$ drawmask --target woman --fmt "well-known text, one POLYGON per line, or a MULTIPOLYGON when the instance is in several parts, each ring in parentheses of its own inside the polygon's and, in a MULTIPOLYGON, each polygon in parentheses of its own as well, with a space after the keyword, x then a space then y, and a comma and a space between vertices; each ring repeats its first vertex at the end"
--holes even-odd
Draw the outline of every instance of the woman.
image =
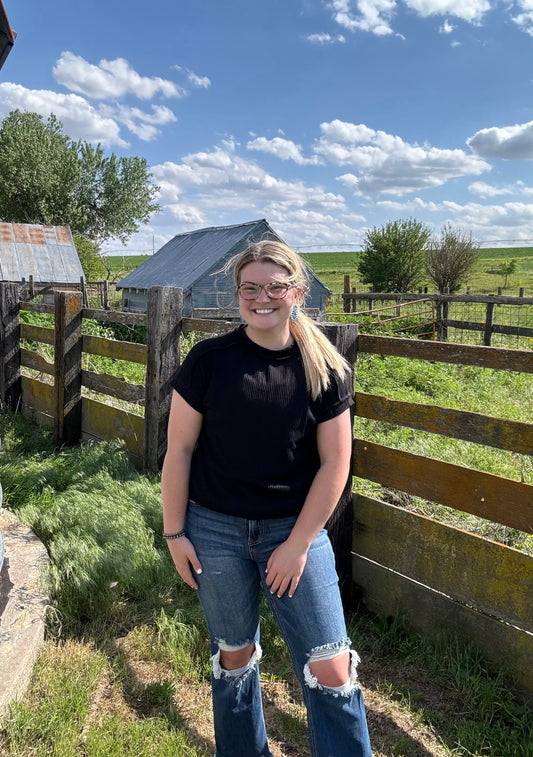
POLYGON ((161 476, 165 538, 180 577, 198 592, 210 632, 213 671, 212 686, 217 757, 270 756, 263 717, 259 679, 259 595, 262 586, 290 653, 307 709, 312 757, 369 757, 371 753, 362 694, 357 682, 356 667, 359 660, 347 637, 331 546, 324 525, 339 499, 349 476, 352 438, 350 414, 351 390, 347 385, 348 365, 300 308, 309 287, 300 257, 285 245, 271 240, 249 246, 224 268, 233 271, 243 325, 231 333, 196 344, 176 375, 168 431, 168 448, 161 476))

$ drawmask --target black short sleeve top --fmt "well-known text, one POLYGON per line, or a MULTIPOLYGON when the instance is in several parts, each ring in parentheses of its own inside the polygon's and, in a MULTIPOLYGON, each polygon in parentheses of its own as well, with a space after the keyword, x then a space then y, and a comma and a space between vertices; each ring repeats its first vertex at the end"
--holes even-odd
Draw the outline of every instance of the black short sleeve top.
POLYGON ((299 514, 320 463, 316 439, 317 425, 338 415, 353 404, 351 387, 336 374, 332 373, 330 385, 316 400, 312 400, 306 388, 305 375, 298 345, 278 351, 267 350, 249 340, 244 326, 228 334, 203 341, 193 347, 172 381, 173 387, 191 407, 203 415, 202 427, 192 460, 189 491, 191 499, 210 509, 250 519, 274 518, 299 514))

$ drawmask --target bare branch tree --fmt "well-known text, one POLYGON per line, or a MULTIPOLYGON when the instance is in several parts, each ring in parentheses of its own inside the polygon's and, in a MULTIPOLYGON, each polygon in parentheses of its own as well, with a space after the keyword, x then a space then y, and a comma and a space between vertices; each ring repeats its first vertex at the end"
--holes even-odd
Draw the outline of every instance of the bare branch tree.
POLYGON ((455 292, 466 279, 479 258, 480 250, 479 245, 473 238, 471 234, 446 224, 438 235, 433 236, 426 247, 426 268, 428 275, 441 293, 446 291, 455 292))

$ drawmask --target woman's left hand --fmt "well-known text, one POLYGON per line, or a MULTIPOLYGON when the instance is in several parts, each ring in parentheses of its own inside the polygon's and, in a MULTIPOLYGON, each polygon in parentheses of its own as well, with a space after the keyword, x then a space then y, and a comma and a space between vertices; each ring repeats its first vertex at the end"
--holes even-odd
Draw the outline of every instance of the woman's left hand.
POLYGON ((272 594, 277 594, 278 597, 282 597, 287 590, 290 598, 295 592, 304 569, 307 559, 307 549, 302 549, 292 544, 287 540, 278 546, 271 555, 267 564, 267 572, 266 583, 269 587, 272 594))

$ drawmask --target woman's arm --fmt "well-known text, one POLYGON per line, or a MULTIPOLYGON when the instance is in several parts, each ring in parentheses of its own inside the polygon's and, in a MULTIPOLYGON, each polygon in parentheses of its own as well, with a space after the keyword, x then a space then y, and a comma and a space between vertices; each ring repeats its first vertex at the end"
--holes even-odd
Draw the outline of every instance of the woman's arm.
MULTIPOLYGON (((176 533, 183 529, 188 500, 190 467, 193 454, 202 424, 202 414, 193 409, 175 390, 173 394, 168 426, 168 444, 161 477, 164 529, 165 533, 176 533)), ((192 569, 196 572, 201 572, 201 567, 192 544, 186 536, 166 541, 175 565, 182 579, 193 588, 198 588, 192 569)))
POLYGON ((350 410, 348 409, 336 417, 317 426, 317 442, 320 459, 320 465, 306 498, 304 505, 288 539, 273 552, 267 564, 267 582, 271 591, 281 597, 288 588, 289 597, 293 595, 305 566, 309 547, 330 516, 338 502, 346 484, 350 470, 352 443, 352 428, 350 410))

